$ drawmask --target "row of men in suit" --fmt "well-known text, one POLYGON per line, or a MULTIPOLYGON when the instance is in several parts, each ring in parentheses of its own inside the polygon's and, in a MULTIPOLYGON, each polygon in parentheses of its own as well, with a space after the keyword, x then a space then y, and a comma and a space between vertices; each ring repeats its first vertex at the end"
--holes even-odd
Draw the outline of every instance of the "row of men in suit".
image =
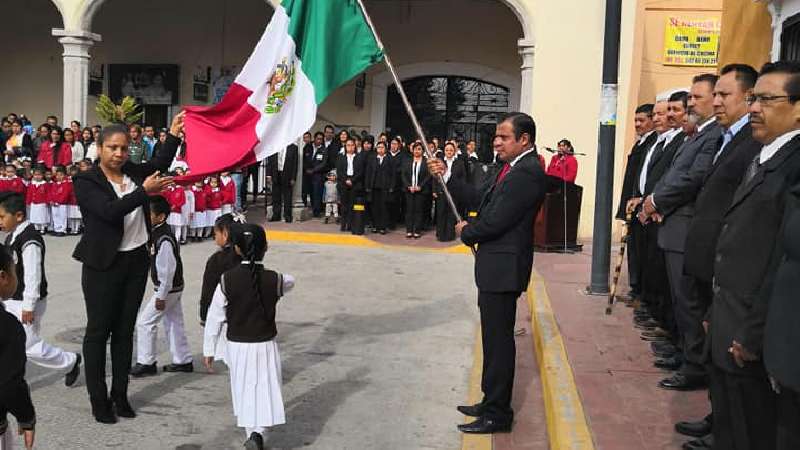
POLYGON ((629 221, 628 262, 632 298, 638 299, 633 320, 657 358, 655 366, 676 371, 658 384, 665 389, 690 390, 708 387, 712 413, 699 422, 678 422, 676 431, 700 438, 686 443, 683 448, 752 449, 800 449, 800 362, 793 356, 800 339, 796 330, 800 315, 796 294, 798 277, 782 276, 780 290, 773 287, 789 245, 776 244, 776 237, 784 228, 788 237, 786 209, 800 180, 800 62, 767 63, 760 72, 744 64, 724 66, 719 75, 706 74, 695 77, 689 92, 677 92, 667 100, 637 108, 635 124, 640 136, 628 158, 618 218, 629 221))

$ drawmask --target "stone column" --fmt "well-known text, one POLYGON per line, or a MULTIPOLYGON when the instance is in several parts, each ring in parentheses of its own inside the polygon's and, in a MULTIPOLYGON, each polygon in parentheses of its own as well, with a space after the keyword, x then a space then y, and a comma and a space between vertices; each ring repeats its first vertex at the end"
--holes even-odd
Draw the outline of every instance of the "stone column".
POLYGON ((522 56, 521 75, 520 106, 520 111, 529 114, 533 114, 533 75, 535 47, 531 41, 526 39, 520 39, 518 42, 518 53, 522 56))
POLYGON ((64 71, 63 94, 63 111, 60 120, 63 124, 68 124, 73 120, 77 120, 86 125, 87 109, 90 55, 89 50, 93 43, 102 39, 99 35, 86 31, 67 31, 60 29, 52 29, 53 36, 59 37, 59 42, 64 46, 63 61, 64 71))
POLYGON ((305 221, 311 219, 311 213, 309 209, 305 207, 302 201, 302 189, 304 173, 305 168, 304 167, 303 148, 305 144, 303 142, 301 138, 296 144, 298 145, 298 168, 293 193, 293 219, 299 221, 305 221))

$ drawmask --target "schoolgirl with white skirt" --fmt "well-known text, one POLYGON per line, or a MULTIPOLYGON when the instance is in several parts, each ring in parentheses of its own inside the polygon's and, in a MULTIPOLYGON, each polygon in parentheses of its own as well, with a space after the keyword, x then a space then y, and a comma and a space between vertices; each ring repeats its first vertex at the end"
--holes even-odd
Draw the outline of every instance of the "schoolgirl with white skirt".
POLYGON ((44 180, 44 168, 38 167, 33 170, 33 178, 26 192, 26 204, 28 208, 28 213, 29 221, 35 226, 36 230, 43 234, 46 232, 51 222, 49 199, 50 184, 44 180))
MULTIPOLYGON (((68 209, 68 227, 71 234, 76 235, 80 233, 83 227, 82 220, 82 215, 78 206, 76 196, 73 189, 69 200, 68 209)), ((74 165, 70 178, 70 182, 72 182, 72 178, 77 172, 74 165)))
POLYGON ((206 319, 204 335, 204 364, 211 373, 218 340, 225 323, 227 340, 226 359, 230 375, 233 410, 238 426, 245 429, 247 440, 243 445, 250 450, 262 450, 266 428, 285 423, 285 413, 281 388, 282 380, 280 356, 275 339, 277 332, 275 317, 277 303, 284 294, 293 288, 295 282, 292 276, 265 269, 262 262, 267 246, 264 228, 254 224, 232 224, 230 237, 236 251, 243 259, 240 265, 224 273, 216 289, 206 319))
POLYGON ((190 224, 190 231, 189 236, 191 240, 198 242, 202 240, 205 235, 205 229, 208 225, 206 219, 206 196, 202 181, 197 181, 191 188, 194 200, 194 210, 190 224))
POLYGON ((215 176, 210 176, 208 182, 209 183, 205 186, 206 200, 206 236, 210 235, 212 230, 213 225, 220 216, 222 215, 223 193, 219 184, 219 179, 215 176))
POLYGON ((186 244, 188 240, 190 227, 192 223, 192 219, 195 213, 195 201, 193 192, 190 185, 183 186, 185 202, 181 209, 182 223, 182 230, 180 244, 182 245, 186 244))

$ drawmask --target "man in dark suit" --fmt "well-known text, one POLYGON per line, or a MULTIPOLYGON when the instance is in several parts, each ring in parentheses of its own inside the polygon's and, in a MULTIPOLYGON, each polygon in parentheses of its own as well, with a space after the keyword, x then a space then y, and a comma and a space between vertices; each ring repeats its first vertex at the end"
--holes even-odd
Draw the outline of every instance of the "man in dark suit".
MULTIPOLYGON (((691 278, 688 310, 695 325, 684 333, 684 358, 695 364, 705 364, 704 349, 706 334, 701 322, 705 319, 713 299, 712 284, 715 250, 725 213, 746 169, 761 148, 761 144, 753 139, 746 100, 755 84, 758 74, 756 70, 747 65, 735 64, 723 67, 714 92, 714 108, 716 119, 722 130, 722 137, 718 140, 711 166, 695 202, 695 212, 689 225, 685 246, 684 263, 684 272, 691 278)), ((697 437, 711 434, 712 415, 696 422, 678 422, 675 430, 687 435, 697 437)))
POLYGON ((301 198, 305 207, 309 206, 311 194, 311 176, 308 172, 307 169, 312 166, 312 160, 314 147, 313 146, 313 138, 311 132, 306 132, 303 136, 302 160, 303 166, 301 198))
MULTIPOLYGON (((643 229, 639 244, 644 260, 641 277, 642 289, 642 302, 646 315, 641 316, 642 322, 638 322, 639 327, 645 330, 642 335, 643 339, 658 342, 666 346, 658 354, 662 357, 675 356, 677 349, 669 339, 675 336, 674 329, 674 317, 664 255, 658 244, 659 224, 653 221, 641 211, 640 199, 648 197, 668 170, 675 154, 686 139, 686 133, 683 128, 685 120, 688 93, 681 91, 671 94, 668 102, 657 102, 654 111, 655 125, 659 135, 655 144, 642 161, 636 195, 630 205, 639 209, 638 219, 643 229), (670 336, 663 330, 673 331, 670 336)), ((657 361, 659 366, 666 361, 657 361)))
POLYGON ((333 125, 326 125, 324 128, 324 142, 323 144, 326 152, 327 170, 336 170, 336 162, 340 152, 342 150, 342 144, 335 135, 333 125))
MULTIPOLYGON (((635 197, 635 186, 641 163, 649 149, 655 144, 658 134, 654 129, 653 116, 653 104, 644 104, 636 108, 634 124, 638 138, 628 157, 618 210, 616 218, 620 220, 626 220, 628 201, 635 197)), ((632 219, 628 225, 627 256, 631 300, 638 298, 641 292, 640 279, 640 262, 639 249, 636 243, 641 230, 640 224, 632 219)))
POLYGON ((311 198, 313 217, 320 217, 322 210, 322 203, 324 184, 326 176, 328 172, 328 158, 323 142, 324 136, 322 132, 317 132, 314 137, 312 158, 310 164, 304 167, 305 171, 311 178, 311 198))
POLYGON ((292 222, 293 191, 297 175, 298 159, 298 147, 294 144, 290 144, 285 150, 269 157, 268 168, 272 183, 272 216, 269 221, 281 221, 281 214, 283 211, 283 217, 288 224, 292 222))
MULTIPOLYGON (((688 101, 688 114, 697 124, 697 131, 676 151, 668 171, 644 202, 643 213, 662 225, 658 233, 658 244, 664 253, 677 332, 676 339, 685 357, 684 341, 686 333, 697 335, 697 329, 701 329, 701 317, 694 316, 689 309, 691 286, 691 280, 683 273, 685 244, 689 224, 694 213, 694 202, 712 162, 721 132, 714 116, 713 92, 718 76, 710 74, 694 76, 688 101)), ((684 359, 675 363, 680 365, 678 372, 660 382, 658 387, 676 390, 690 390, 704 387, 706 373, 700 361, 684 359)))
MULTIPOLYGON (((491 433, 510 430, 513 420, 511 402, 515 363, 514 325, 517 299, 528 286, 533 262, 533 222, 547 191, 547 178, 539 164, 534 144, 536 133, 535 122, 525 113, 510 113, 499 120, 493 145, 504 164, 496 179, 491 181, 482 198, 477 219, 471 223, 461 222, 456 225, 456 230, 465 244, 478 247, 475 259, 475 278, 479 290, 478 303, 480 309, 484 365, 481 386, 485 397, 479 404, 457 408, 463 413, 478 418, 473 423, 459 425, 459 430, 466 433, 491 433)), ((461 180, 451 179, 455 196, 462 198, 481 196, 480 192, 461 180)), ((428 164, 432 174, 445 175, 446 167, 440 159, 431 159, 428 164)))
POLYGON ((778 62, 765 64, 748 100, 753 137, 764 146, 749 165, 726 213, 716 249, 713 284, 713 297, 706 348, 710 353, 711 396, 713 413, 714 448, 757 449, 774 449, 776 430, 775 397, 761 359, 765 323, 769 307, 769 289, 775 240, 782 224, 785 204, 800 171, 800 64, 793 62, 778 62))
POLYGON ((375 156, 371 158, 367 161, 365 180, 365 190, 367 199, 370 204, 374 228, 381 234, 386 234, 389 221, 389 212, 388 208, 389 196, 393 194, 396 184, 395 178, 396 172, 387 153, 386 142, 379 141, 375 147, 375 156))

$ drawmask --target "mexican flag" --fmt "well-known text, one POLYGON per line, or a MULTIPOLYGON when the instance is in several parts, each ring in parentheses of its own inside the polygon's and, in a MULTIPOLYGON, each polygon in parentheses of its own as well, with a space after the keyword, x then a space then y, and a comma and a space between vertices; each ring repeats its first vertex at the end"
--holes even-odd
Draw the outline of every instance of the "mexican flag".
POLYGON ((382 59, 383 54, 366 22, 358 3, 354 0, 284 0, 276 7, 273 17, 248 60, 219 104, 209 107, 187 107, 185 120, 186 152, 185 158, 193 178, 256 162, 278 152, 301 137, 314 124, 318 105, 337 88, 382 59))

